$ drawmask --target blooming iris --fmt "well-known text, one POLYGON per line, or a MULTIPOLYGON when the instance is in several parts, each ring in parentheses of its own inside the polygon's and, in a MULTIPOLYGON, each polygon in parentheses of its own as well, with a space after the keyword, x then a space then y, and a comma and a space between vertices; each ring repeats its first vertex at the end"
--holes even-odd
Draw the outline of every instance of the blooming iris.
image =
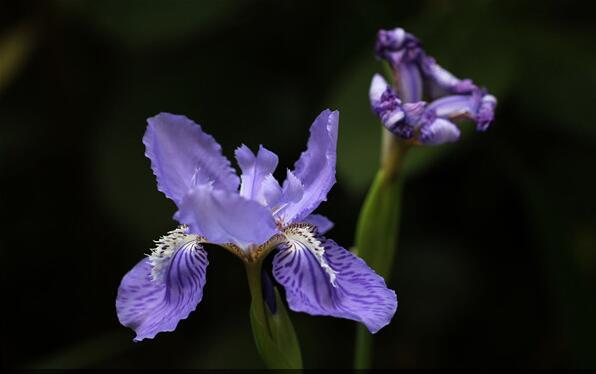
POLYGON ((278 164, 278 156, 261 146, 255 155, 245 144, 236 149, 235 156, 242 172, 239 178, 229 162, 222 154, 220 145, 198 125, 184 116, 162 113, 150 118, 143 142, 160 190, 175 203, 178 209, 173 217, 182 225, 158 240, 150 255, 142 260, 125 275, 118 290, 116 308, 120 323, 136 331, 136 341, 154 337, 158 332, 174 330, 180 320, 187 318, 202 299, 208 262, 203 243, 215 244, 232 252, 246 262, 259 261, 273 250, 277 250, 273 262, 273 274, 278 283, 284 286, 289 307, 295 311, 350 319, 361 322, 373 333, 389 323, 397 308, 396 293, 387 288, 383 279, 367 266, 365 262, 333 241, 321 235, 333 225, 327 218, 313 213, 335 182, 336 147, 338 126, 338 112, 325 110, 316 119, 311 128, 307 147, 281 185, 272 175, 278 164))
POLYGON ((495 97, 487 93, 486 89, 477 87, 469 78, 462 80, 456 77, 436 63, 435 59, 425 54, 417 38, 400 28, 390 30, 380 30, 377 36, 375 50, 377 57, 386 61, 390 65, 394 81, 394 87, 388 84, 382 76, 377 73, 372 79, 369 96, 373 110, 380 118, 384 126, 394 134, 413 143, 430 144, 439 144, 457 141, 460 136, 460 131, 453 121, 468 119, 476 122, 476 130, 481 131, 487 130, 494 117, 494 113, 497 101, 495 97))

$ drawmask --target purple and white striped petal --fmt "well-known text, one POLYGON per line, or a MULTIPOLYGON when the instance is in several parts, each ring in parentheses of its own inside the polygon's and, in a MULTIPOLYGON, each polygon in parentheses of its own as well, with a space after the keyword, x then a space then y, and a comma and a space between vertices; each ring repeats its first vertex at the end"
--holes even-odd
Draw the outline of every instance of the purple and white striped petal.
POLYGON ((476 120, 477 124, 476 127, 478 131, 486 131, 490 125, 494 118, 497 101, 496 97, 489 94, 485 94, 482 98, 480 106, 476 115, 476 120))
POLYGON ((199 233, 207 238, 210 243, 221 244, 232 243, 247 251, 250 244, 262 244, 278 232, 270 209, 266 208, 255 201, 246 199, 235 192, 231 192, 215 189, 209 185, 202 185, 196 187, 189 192, 183 200, 175 217, 180 223, 188 225, 191 233, 199 233))
POLYGON ((178 205, 193 185, 208 183, 212 183, 215 188, 230 191, 238 190, 239 179, 229 161, 222 154, 220 145, 215 141, 213 137, 203 132, 200 126, 184 116, 167 113, 161 113, 148 119, 148 126, 143 139, 146 149, 145 155, 151 160, 151 166, 157 179, 158 189, 178 205))
POLYGON ((326 200, 326 196, 335 182, 336 153, 339 112, 326 109, 317 117, 311 127, 307 148, 296 163, 293 173, 303 186, 303 194, 300 200, 288 204, 280 214, 285 223, 299 222, 317 208, 321 202, 326 200))
POLYGON ((369 100, 374 109, 375 103, 380 101, 383 94, 390 86, 382 75, 378 74, 374 74, 370 84, 369 93, 369 100))
POLYGON ((277 281, 284 286, 289 307, 295 311, 316 315, 331 316, 350 319, 363 323, 371 333, 375 333, 390 322, 397 308, 397 300, 395 292, 387 288, 383 279, 367 266, 364 261, 330 240, 314 236, 312 227, 297 225, 286 230, 287 243, 281 246, 273 261, 273 274, 277 281))
POLYGON ((135 330, 136 334, 135 341, 153 338, 157 333, 173 331, 180 320, 186 319, 191 312, 195 310, 203 295, 203 288, 206 282, 206 269, 208 265, 206 253, 197 240, 197 235, 185 235, 183 228, 171 232, 157 242, 158 246, 150 257, 142 260, 130 271, 123 278, 118 291, 116 302, 117 315, 121 324, 135 330))
POLYGON ((420 128, 419 141, 424 144, 431 145, 437 145, 447 143, 456 142, 460 136, 460 131, 456 125, 445 119, 441 118, 436 118, 433 122, 420 128))
POLYGON ((272 175, 276 168, 278 163, 278 156, 261 145, 256 156, 247 146, 243 145, 236 150, 235 155, 242 172, 241 178, 240 195, 247 199, 256 201, 265 206, 270 206, 277 203, 281 195, 281 188, 278 183, 272 175))
POLYGON ((391 30, 380 30, 377 35, 375 46, 375 52, 377 57, 385 60, 391 65, 394 75, 398 96, 404 102, 416 102, 422 100, 422 96, 423 82, 418 62, 423 55, 423 51, 417 38, 400 28, 396 28, 391 30))
POLYGON ((397 28, 390 30, 379 30, 375 44, 375 53, 377 58, 384 59, 394 68, 400 64, 405 63, 410 63, 418 60, 422 52, 418 39, 411 34, 406 32, 401 28, 397 28))
POLYGON ((402 126, 405 115, 401 105, 401 101, 380 74, 374 74, 369 91, 369 97, 373 111, 378 115, 384 125, 389 131, 394 132, 396 128, 402 126))

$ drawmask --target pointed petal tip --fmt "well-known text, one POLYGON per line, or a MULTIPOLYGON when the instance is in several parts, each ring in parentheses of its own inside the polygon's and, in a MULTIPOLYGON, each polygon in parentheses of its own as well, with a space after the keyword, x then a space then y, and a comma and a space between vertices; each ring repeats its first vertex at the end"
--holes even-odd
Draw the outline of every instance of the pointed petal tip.
POLYGON ((295 164, 293 173, 301 182, 304 188, 304 193, 300 201, 289 205, 284 212, 287 223, 296 222, 307 216, 316 209, 321 202, 326 200, 326 195, 335 183, 336 154, 338 130, 339 112, 326 109, 319 114, 310 127, 310 134, 306 149, 295 164))

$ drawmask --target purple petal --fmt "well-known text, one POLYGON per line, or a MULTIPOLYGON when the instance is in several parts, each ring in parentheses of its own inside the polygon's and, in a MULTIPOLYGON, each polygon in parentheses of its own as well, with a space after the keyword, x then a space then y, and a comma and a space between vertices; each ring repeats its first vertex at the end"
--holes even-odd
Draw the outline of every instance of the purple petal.
POLYGON ((257 201, 263 205, 268 207, 272 210, 277 205, 282 198, 282 189, 278 182, 272 174, 269 174, 263 179, 259 193, 257 196, 257 201))
POLYGON ((389 87, 390 87, 386 80, 379 74, 374 74, 373 78, 372 78, 369 90, 369 99, 372 105, 375 102, 380 101, 383 94, 387 89, 389 87))
POLYGON ((384 59, 391 64, 394 68, 402 63, 408 63, 416 61, 422 53, 418 39, 411 34, 406 32, 400 28, 396 28, 391 30, 380 30, 377 35, 375 46, 376 57, 384 59))
POLYGON ((229 161, 221 154, 221 146, 217 144, 213 137, 203 132, 201 127, 185 116, 166 113, 161 113, 148 119, 148 126, 143 139, 146 149, 145 155, 151 160, 151 165, 154 173, 157 178, 158 189, 178 205, 190 188, 195 184, 201 184, 211 182, 217 188, 230 191, 235 191, 239 185, 239 180, 229 161))
POLYGON ((452 123, 445 119, 440 118, 436 118, 433 122, 428 125, 421 127, 419 139, 422 144, 435 145, 453 142, 457 141, 460 136, 460 130, 452 123))
POLYGON ((402 125, 405 115, 401 105, 401 101, 394 92, 393 90, 380 75, 376 74, 372 79, 369 94, 373 111, 378 115, 382 123, 389 131, 393 132, 402 125))
POLYGON ((285 209, 300 201, 304 195, 304 187, 299 179, 288 169, 287 172, 286 180, 284 181, 281 195, 276 206, 273 207, 273 214, 276 219, 280 219, 284 222, 285 213, 285 209))
POLYGON ((236 150, 235 154, 239 165, 242 171, 240 192, 240 196, 250 200, 254 200, 267 207, 271 203, 276 203, 281 193, 279 185, 272 175, 276 168, 278 163, 278 156, 274 153, 261 146, 256 156, 253 153, 247 146, 243 145, 236 150))
POLYGON ((470 95, 457 95, 445 96, 430 103, 428 107, 429 110, 434 110, 437 117, 452 119, 464 117, 465 118, 472 118, 480 106, 481 98, 479 94, 472 94, 470 95))
POLYGON ((311 214, 302 221, 306 223, 310 224, 316 227, 319 234, 324 234, 333 228, 334 223, 326 217, 322 215, 318 214, 311 214))
POLYGON ((273 273, 277 281, 285 287, 288 304, 292 310, 315 315, 331 316, 359 321, 366 325, 370 332, 374 333, 389 323, 397 308, 397 301, 395 292, 387 288, 383 279, 367 266, 364 261, 330 240, 322 238, 322 242, 309 235, 300 238, 297 234, 287 235, 288 241, 273 258, 273 273), (321 260, 319 253, 323 251, 321 260))
POLYGON ((477 130, 482 131, 486 131, 494 118, 494 113, 497 103, 496 98, 492 95, 484 95, 481 101, 480 107, 477 113, 476 118, 477 126, 477 130))
POLYGON ((245 199, 235 192, 229 192, 215 189, 207 184, 192 189, 183 200, 175 217, 180 223, 189 225, 190 231, 204 236, 212 243, 220 244, 233 243, 246 250, 250 244, 260 244, 266 241, 277 232, 275 223, 270 210, 254 201, 245 199))
POLYGON ((423 90, 422 78, 417 64, 413 63, 404 63, 397 66, 395 70, 399 97, 406 103, 417 102, 422 100, 422 88, 423 90))
POLYGON ((485 94, 479 89, 478 89, 467 95, 450 95, 436 100, 429 104, 428 109, 434 111, 437 117, 447 118, 452 120, 464 118, 470 119, 476 121, 478 131, 484 131, 487 129, 494 118, 494 112, 496 105, 496 99, 493 95, 485 94))
POLYGON ((136 333, 135 341, 152 338, 159 332, 173 331, 180 320, 187 318, 190 313, 195 310, 203 295, 203 290, 206 280, 206 270, 208 263, 205 251, 193 239, 189 242, 184 242, 174 253, 167 265, 163 270, 163 276, 157 279, 152 276, 152 264, 149 258, 143 259, 130 271, 123 278, 118 291, 116 302, 116 307, 119 320, 122 325, 132 328, 136 333))
POLYGON ((324 110, 315 120, 311 127, 307 150, 301 154, 300 159, 296 162, 293 174, 302 182, 304 193, 300 200, 287 206, 283 212, 283 216, 286 223, 297 222, 307 216, 318 207, 321 202, 326 200, 326 195, 336 181, 335 176, 336 154, 339 112, 335 111, 324 110))
POLYGON ((434 58, 426 56, 421 59, 421 69, 425 78, 425 80, 428 84, 429 94, 432 99, 451 94, 464 94, 469 93, 477 89, 473 82, 469 79, 462 80, 456 77, 448 71, 437 64, 434 58))
POLYGON ((413 35, 406 32, 400 28, 396 28, 391 30, 380 30, 377 35, 375 50, 377 57, 384 59, 392 66, 395 76, 396 87, 401 100, 405 102, 416 102, 422 100, 422 78, 419 69, 418 62, 423 55, 419 42, 413 35))

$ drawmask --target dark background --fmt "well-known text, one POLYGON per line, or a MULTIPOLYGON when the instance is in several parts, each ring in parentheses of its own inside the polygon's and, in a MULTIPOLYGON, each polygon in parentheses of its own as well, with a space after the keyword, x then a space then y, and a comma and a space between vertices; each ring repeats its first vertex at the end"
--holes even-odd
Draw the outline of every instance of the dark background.
MULTIPOLYGON (((380 124, 370 112, 367 93, 372 73, 382 70, 372 53, 377 29, 400 26, 422 38, 426 51, 453 73, 487 86, 499 99, 496 123, 486 134, 465 131, 459 144, 415 150, 408 161, 399 253, 390 286, 398 291, 400 305, 392 324, 377 335, 375 368, 501 367, 529 368, 592 368, 596 366, 595 280, 596 270, 596 132, 594 94, 596 83, 596 24, 588 1, 370 1, 304 2, 282 1, 73 1, 3 1, 0 6, 0 171, 2 223, 2 365, 6 368, 176 368, 261 367, 248 322, 249 295, 242 263, 226 252, 209 247, 210 264, 203 302, 175 331, 141 343, 132 343, 133 332, 119 325, 113 304, 120 279, 152 246, 152 241, 174 227, 174 205, 158 192, 141 141, 148 117, 162 111, 185 114, 197 121, 222 144, 228 157, 241 142, 255 149, 260 143, 279 154, 282 175, 304 149, 311 121, 327 106, 341 111, 338 157, 338 182, 319 211, 337 222, 329 236, 349 248, 360 206, 377 165, 380 124)), ((301 343, 305 367, 350 367, 353 355, 354 325, 351 321, 291 313, 301 343)))

